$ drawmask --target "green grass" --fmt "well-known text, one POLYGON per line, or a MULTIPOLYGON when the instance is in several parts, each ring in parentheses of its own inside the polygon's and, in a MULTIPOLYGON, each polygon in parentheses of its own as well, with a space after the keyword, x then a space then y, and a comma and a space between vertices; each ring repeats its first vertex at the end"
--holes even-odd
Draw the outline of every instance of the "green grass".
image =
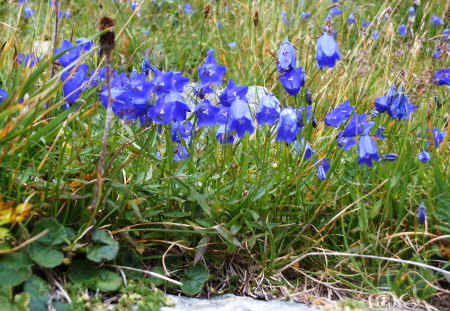
MULTIPOLYGON (((31 53, 35 44, 52 46, 54 14, 46 1, 29 1, 36 12, 33 18, 25 19, 18 3, 0 2, 0 87, 10 94, 0 107, 0 199, 14 207, 25 202, 32 204, 31 212, 18 223, 0 213, 0 249, 9 249, 29 239, 37 222, 44 218, 53 218, 70 230, 63 248, 65 263, 52 270, 60 278, 75 259, 84 258, 93 225, 111 231, 121 245, 116 264, 144 269, 157 266, 170 278, 182 280, 199 247, 208 243, 201 260, 211 271, 203 292, 232 291, 248 294, 254 290, 245 288, 244 271, 250 271, 250 282, 281 296, 275 285, 285 286, 293 293, 304 286, 315 289, 317 294, 327 287, 335 298, 346 297, 365 299, 372 293, 382 296, 389 292, 435 303, 448 291, 448 277, 428 269, 389 261, 345 256, 310 256, 280 273, 282 269, 301 256, 314 252, 338 252, 378 256, 413 261, 449 270, 449 192, 448 107, 449 87, 432 85, 432 74, 449 63, 444 52, 439 60, 432 57, 444 28, 430 26, 431 15, 444 16, 450 8, 438 0, 427 1, 417 8, 415 21, 407 21, 409 4, 404 1, 345 1, 339 6, 344 14, 333 19, 342 58, 333 69, 316 69, 315 45, 328 10, 333 4, 329 1, 273 1, 229 1, 227 10, 223 2, 212 2, 212 14, 204 20, 202 1, 192 1, 196 15, 182 13, 182 2, 165 2, 161 7, 147 0, 138 13, 119 1, 104 1, 101 9, 95 1, 82 0, 62 4, 62 9, 71 9, 73 18, 60 20, 57 47, 63 39, 73 40, 79 37, 98 38, 98 21, 104 14, 115 18, 117 46, 113 54, 113 67, 121 73, 139 69, 142 59, 148 54, 153 65, 163 70, 181 71, 194 82, 198 80, 197 70, 210 48, 214 48, 219 63, 227 66, 226 78, 233 78, 238 85, 263 85, 278 97, 282 106, 306 106, 304 87, 298 97, 287 96, 278 80, 274 56, 287 36, 297 49, 298 64, 307 72, 306 85, 313 94, 314 113, 319 125, 314 129, 309 123, 301 133, 316 151, 314 158, 305 161, 292 144, 274 141, 276 129, 267 125, 232 145, 219 145, 214 130, 194 136, 189 158, 181 162, 173 162, 170 127, 164 126, 160 135, 156 127, 145 128, 137 124, 124 124, 114 117, 109 139, 102 202, 98 211, 91 207, 106 112, 96 96, 98 88, 86 89, 79 98, 79 109, 63 110, 61 69, 51 78, 52 50, 41 52, 42 60, 31 70, 13 63, 14 52, 31 53), (375 121, 386 128, 386 140, 377 140, 380 156, 395 151, 400 157, 394 162, 379 161, 371 168, 357 165, 357 150, 344 151, 337 146, 335 138, 341 129, 326 127, 322 120, 331 109, 348 99, 360 114, 372 109, 375 98, 384 95, 392 83, 403 83, 411 102, 419 107, 408 121, 395 122, 383 113, 375 121), (440 148, 429 147, 432 161, 424 164, 416 157, 429 140, 416 136, 433 127, 448 131, 440 148), (314 159, 331 158, 331 168, 325 181, 319 181, 314 159), (356 24, 347 29, 346 18, 353 11, 359 23, 364 19, 373 22, 366 36, 356 24), (427 208, 427 226, 417 224, 417 209, 422 200, 427 208), (289 28, 281 20, 281 10, 294 17, 289 28), (400 37, 396 29, 403 23, 411 30, 406 37, 400 37), (389 6, 394 10, 387 20, 379 19, 389 6), (313 12, 309 21, 301 21, 301 11, 313 12), (370 37, 374 28, 381 33, 376 41, 370 37), (240 276, 234 285, 226 280, 233 275, 240 276), (228 42, 237 42, 237 49, 228 48, 228 42), (443 104, 438 107, 435 97, 443 104)), ((105 66, 96 50, 84 55, 91 69, 105 66)), ((34 266, 34 273, 45 277, 43 270, 34 266)), ((180 290, 172 284, 168 291, 180 290)), ((255 295, 264 297, 260 290, 255 295)))

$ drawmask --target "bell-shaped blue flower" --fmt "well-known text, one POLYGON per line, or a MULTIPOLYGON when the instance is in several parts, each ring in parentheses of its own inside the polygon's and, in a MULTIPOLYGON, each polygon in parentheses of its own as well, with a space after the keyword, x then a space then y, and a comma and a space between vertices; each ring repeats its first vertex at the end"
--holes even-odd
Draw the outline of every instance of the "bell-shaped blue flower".
POLYGON ((353 13, 350 13, 347 19, 347 23, 351 25, 352 24, 356 23, 356 19, 353 13))
POLYGON ((437 16, 433 15, 431 18, 431 24, 435 26, 442 26, 444 23, 442 19, 437 16))
POLYGON ((341 59, 340 53, 338 49, 338 46, 333 36, 325 32, 318 40, 316 48, 316 57, 318 64, 318 68, 328 67, 333 68, 335 65, 337 60, 341 59))
POLYGON ((312 157, 312 156, 315 152, 314 150, 304 137, 301 137, 300 141, 298 141, 295 145, 296 149, 298 150, 300 155, 304 157, 306 160, 312 157))
POLYGON ((276 137, 276 141, 284 141, 287 143, 291 143, 297 139, 297 135, 300 130, 297 123, 297 114, 294 108, 288 107, 282 110, 280 114, 279 121, 279 125, 278 132, 276 137))
POLYGON ((171 91, 173 92, 166 93, 162 98, 165 103, 169 103, 173 106, 172 115, 173 121, 182 121, 186 119, 186 113, 191 111, 189 107, 186 103, 182 96, 177 92, 175 91, 171 91))
POLYGON ((357 142, 353 137, 347 137, 346 135, 345 137, 343 132, 340 132, 338 135, 337 139, 337 143, 339 147, 345 150, 349 150, 355 146, 356 146, 357 142))
POLYGON ((432 130, 433 135, 433 139, 435 147, 437 148, 443 142, 444 138, 445 137, 447 132, 445 131, 441 131, 437 128, 435 126, 432 130))
POLYGON ((172 123, 171 128, 171 135, 172 141, 181 143, 183 140, 188 138, 191 136, 192 126, 191 122, 187 121, 184 125, 180 122, 176 122, 172 123))
POLYGON ((381 96, 376 98, 375 103, 375 109, 380 113, 386 112, 387 111, 389 106, 391 106, 395 98, 396 94, 396 90, 395 86, 391 86, 386 96, 381 96))
POLYGON ((353 137, 364 133, 365 129, 365 124, 368 116, 367 114, 363 114, 359 115, 355 112, 353 115, 353 117, 346 125, 343 132, 344 136, 349 137, 353 137))
POLYGON ((168 93, 174 92, 178 92, 177 91, 173 82, 173 77, 174 73, 172 72, 162 72, 158 70, 159 71, 155 71, 155 76, 153 80, 150 82, 152 83, 154 92, 159 96, 162 96, 168 93))
POLYGON ((148 114, 151 119, 155 122, 159 124, 168 124, 172 122, 173 118, 173 114, 174 106, 169 102, 164 101, 162 98, 158 98, 154 106, 150 107, 148 114))
POLYGON ((219 112, 217 113, 216 118, 217 123, 225 125, 226 123, 227 125, 230 115, 230 111, 231 107, 228 107, 221 105, 217 108, 219 108, 219 112))
POLYGON ((257 122, 261 125, 265 123, 272 125, 278 118, 280 112, 279 103, 275 96, 271 94, 269 94, 262 97, 260 101, 256 112, 256 116, 257 122))
POLYGON ((304 85, 306 76, 304 72, 302 66, 297 68, 290 71, 286 72, 279 78, 281 82, 287 93, 291 95, 295 95, 299 92, 300 88, 304 85))
POLYGON ((426 220, 426 210, 424 202, 421 202, 418 209, 418 223, 421 224, 425 224, 426 220))
POLYGON ((40 61, 40 58, 34 55, 36 54, 32 53, 30 54, 17 54, 15 57, 15 61, 16 61, 20 64, 22 64, 29 68, 32 68, 36 63, 40 61))
POLYGON ((184 160, 188 158, 190 154, 189 153, 186 149, 184 145, 181 143, 175 143, 174 146, 174 161, 180 161, 184 160))
POLYGON ((197 125, 198 127, 202 127, 206 125, 213 126, 216 124, 216 117, 220 110, 218 107, 212 105, 209 100, 205 99, 195 107, 195 111, 198 119, 197 125))
POLYGON ((230 110, 229 130, 235 130, 239 138, 242 138, 245 134, 245 132, 249 132, 249 135, 253 133, 255 128, 250 112, 249 108, 247 103, 237 98, 232 104, 230 110))
POLYGON ((315 163, 318 163, 317 168, 317 174, 320 180, 325 180, 327 176, 327 172, 329 171, 330 167, 330 159, 326 158, 318 160, 316 160, 315 163))
POLYGON ((70 104, 75 102, 78 98, 80 94, 84 87, 84 83, 86 80, 86 74, 89 68, 88 64, 82 64, 75 69, 77 70, 73 73, 67 71, 62 74, 61 79, 65 82, 63 86, 63 91, 66 101, 70 104))
POLYGON ((0 104, 2 104, 2 103, 8 96, 8 92, 2 89, 0 89, 0 104))
POLYGON ((64 51, 67 51, 57 59, 56 62, 60 63, 63 67, 67 67, 68 66, 78 59, 83 48, 83 45, 81 45, 73 46, 71 42, 65 39, 62 43, 61 48, 56 48, 54 54, 56 55, 64 51))
POLYGON ((229 79, 228 82, 227 88, 223 91, 219 97, 220 101, 220 102, 223 106, 230 107, 235 100, 238 99, 242 100, 246 102, 249 100, 246 97, 247 92, 248 90, 248 86, 237 86, 233 80, 234 79, 229 79))
POLYGON ((405 36, 408 32, 406 25, 402 25, 404 24, 400 25, 398 29, 399 33, 401 36, 405 36))
POLYGON ((431 160, 431 156, 428 151, 424 150, 422 150, 419 154, 418 156, 420 161, 424 163, 426 163, 431 160))
POLYGON ((329 12, 332 15, 340 15, 342 13, 338 6, 335 6, 331 8, 329 12))
POLYGON ((433 81, 435 85, 450 85, 450 68, 441 68, 436 72, 434 76, 433 81))
POLYGON ((231 144, 234 142, 234 138, 233 131, 229 129, 226 125, 222 124, 223 125, 220 125, 217 132, 216 137, 222 145, 223 144, 231 144))
POLYGON ((372 167, 372 163, 371 160, 379 161, 381 159, 379 159, 377 147, 374 140, 371 136, 366 134, 361 136, 358 147, 358 165, 366 164, 367 166, 372 167))
POLYGON ((346 121, 351 114, 351 113, 354 109, 350 104, 350 100, 348 100, 343 103, 337 107, 332 110, 325 116, 324 121, 326 125, 334 127, 339 127, 342 123, 346 121))
POLYGON ((398 157, 399 156, 395 153, 389 153, 387 154, 382 158, 386 161, 395 161, 398 157))
POLYGON ((182 73, 178 72, 173 72, 172 81, 173 84, 178 92, 182 93, 184 90, 185 85, 189 82, 189 78, 183 76, 182 73))
POLYGON ((287 38, 286 39, 281 45, 278 52, 277 56, 276 67, 278 71, 282 73, 290 71, 295 68, 296 64, 296 52, 294 48, 287 38))
POLYGON ((198 72, 202 86, 206 87, 210 85, 221 85, 223 77, 227 71, 225 66, 218 65, 216 60, 214 56, 214 50, 208 52, 208 55, 204 63, 198 70, 198 72))

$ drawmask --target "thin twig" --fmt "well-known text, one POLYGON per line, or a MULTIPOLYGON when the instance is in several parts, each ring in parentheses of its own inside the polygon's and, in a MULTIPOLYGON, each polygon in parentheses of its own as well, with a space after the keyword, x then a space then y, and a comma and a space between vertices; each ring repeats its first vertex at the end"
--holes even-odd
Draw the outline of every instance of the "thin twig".
POLYGON ((29 239, 17 246, 13 248, 4 250, 0 250, 0 255, 5 254, 12 253, 16 251, 21 249, 31 243, 39 239, 43 236, 49 232, 49 230, 47 229, 43 230, 43 231, 29 239))
POLYGON ((162 275, 151 271, 134 268, 130 267, 114 265, 110 265, 113 267, 119 269, 121 269, 133 271, 144 273, 155 277, 160 278, 171 283, 181 286, 183 285, 181 282, 174 280, 162 275))

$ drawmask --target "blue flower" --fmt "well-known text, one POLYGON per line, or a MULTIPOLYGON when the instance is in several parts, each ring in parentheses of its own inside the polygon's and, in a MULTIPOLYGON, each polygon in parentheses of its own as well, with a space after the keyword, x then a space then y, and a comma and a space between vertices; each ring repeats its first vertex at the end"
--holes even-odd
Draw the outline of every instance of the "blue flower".
POLYGON ((151 65, 150 60, 146 55, 143 60, 141 65, 141 69, 144 74, 145 72, 145 74, 147 77, 151 69, 151 65))
POLYGON ((354 111, 353 117, 346 125, 344 129, 343 135, 347 137, 355 137, 355 136, 363 134, 366 130, 367 132, 366 124, 372 125, 371 124, 373 123, 366 123, 367 118, 368 116, 367 114, 363 114, 359 115, 355 112, 354 111))
POLYGON ((226 67, 224 66, 218 65, 216 60, 214 56, 214 50, 208 52, 208 55, 204 63, 198 70, 198 72, 202 86, 206 87, 210 85, 221 85, 223 77, 226 72, 226 67))
POLYGON ((222 105, 219 106, 219 111, 216 116, 216 119, 217 123, 222 124, 224 125, 228 123, 230 112, 231 107, 227 107, 222 105))
POLYGON ((329 12, 330 12, 331 15, 340 15, 342 13, 338 6, 335 6, 331 8, 329 12))
POLYGON ((418 209, 418 223, 421 224, 425 224, 426 220, 426 209, 424 203, 425 202, 421 202, 418 209))
POLYGON ((24 64, 25 66, 29 68, 33 67, 36 63, 40 61, 40 58, 34 55, 34 53, 30 53, 32 54, 17 54, 15 57, 15 61, 16 61, 20 64, 24 64))
POLYGON ((189 107, 186 103, 182 96, 176 91, 172 91, 170 92, 165 94, 162 98, 164 102, 172 106, 173 107, 172 114, 173 121, 182 121, 186 119, 186 113, 190 111, 191 111, 189 107))
POLYGON ((299 92, 301 87, 304 85, 306 76, 305 72, 304 72, 302 66, 297 68, 289 71, 280 76, 280 80, 287 93, 291 95, 295 95, 299 92))
POLYGON ((78 98, 80 94, 84 87, 84 83, 86 80, 86 75, 89 68, 88 64, 83 64, 76 68, 74 73, 66 71, 62 74, 61 79, 64 83, 63 87, 63 91, 66 101, 70 104, 74 103, 78 98))
POLYGON ((357 142, 353 137, 348 137, 343 134, 345 133, 341 131, 338 135, 337 139, 337 143, 339 147, 345 150, 349 150, 355 146, 356 146, 357 142))
POLYGON ((172 123, 171 128, 171 137, 173 142, 177 142, 181 143, 183 140, 189 138, 191 134, 192 126, 191 122, 187 121, 184 125, 180 122, 176 122, 172 123))
POLYGON ((236 49, 237 45, 236 42, 231 42, 227 45, 232 49, 236 49))
POLYGON ((390 116, 398 121, 402 119, 407 120, 409 119, 409 115, 417 109, 417 106, 410 104, 409 101, 408 97, 404 94, 402 89, 400 88, 391 105, 389 105, 387 111, 390 116))
POLYGON ((168 124, 172 122, 173 118, 173 113, 174 107, 170 102, 166 102, 160 98, 158 98, 154 106, 151 106, 148 112, 148 116, 155 122, 159 124, 168 124))
POLYGON ((304 157, 306 160, 312 157, 312 156, 315 152, 312 148, 310 144, 306 140, 304 137, 301 137, 301 140, 295 144, 296 149, 299 151, 300 155, 304 156, 304 157))
POLYGON ((443 35, 442 39, 447 40, 449 40, 450 38, 450 29, 448 28, 446 29, 444 29, 442 33, 442 37, 443 35))
POLYGON ((386 161, 395 161, 398 157, 399 156, 395 153, 391 153, 387 154, 382 158, 386 161))
POLYGON ((172 82, 178 92, 182 93, 184 90, 185 85, 189 82, 189 80, 188 78, 183 76, 182 73, 178 72, 173 72, 172 78, 172 82))
POLYGON ((56 48, 54 54, 56 55, 64 51, 66 51, 64 54, 59 57, 56 61, 62 65, 64 67, 66 67, 70 65, 78 59, 83 48, 83 45, 81 45, 73 46, 71 42, 65 39, 62 43, 61 48, 56 48))
POLYGON ((383 133, 385 130, 386 129, 382 126, 379 126, 375 135, 374 136, 375 138, 384 140, 386 138, 383 134, 383 133))
POLYGON ((275 96, 271 94, 269 94, 262 97, 259 103, 256 113, 256 117, 258 124, 262 124, 266 123, 271 125, 275 123, 278 118, 280 112, 279 103, 275 96))
POLYGON ((435 26, 442 26, 444 23, 442 19, 437 16, 433 15, 431 18, 431 24, 435 26))
POLYGON ((369 27, 370 26, 370 22, 366 20, 365 19, 362 23, 362 28, 364 28, 364 29, 369 27))
POLYGON ((375 101, 375 106, 376 110, 380 113, 386 112, 387 111, 389 106, 393 104, 391 103, 394 101, 397 90, 396 90, 395 86, 391 86, 386 96, 377 97, 375 101))
POLYGON ((378 37, 380 33, 376 30, 375 29, 372 33, 372 39, 376 40, 378 37))
POLYGON ((188 158, 190 154, 189 153, 186 149, 182 143, 175 143, 174 146, 174 161, 180 161, 184 160, 188 158))
POLYGON ((411 6, 408 10, 409 15, 411 16, 415 15, 416 10, 414 6, 411 6))
POLYGON ((371 136, 366 134, 361 136, 358 147, 358 165, 366 164, 367 166, 372 167, 372 163, 371 160, 379 161, 380 160, 378 154, 377 147, 374 140, 371 136))
POLYGON ((433 81, 435 85, 450 85, 450 68, 441 68, 435 73, 433 81))
POLYGON ((433 52, 433 58, 438 59, 440 58, 441 54, 440 50, 437 50, 433 52))
POLYGON ((209 100, 205 99, 200 103, 196 106, 195 110, 198 120, 197 125, 198 127, 202 127, 206 125, 213 126, 216 124, 216 116, 219 112, 220 110, 219 108, 212 105, 209 100))
POLYGON ((32 17, 34 15, 35 11, 35 10, 29 7, 25 7, 24 10, 25 16, 28 18, 32 17))
POLYGON ((248 101, 246 97, 247 92, 248 90, 248 86, 237 86, 233 80, 229 78, 227 88, 220 94, 219 98, 222 105, 227 107, 231 106, 233 102, 237 99, 240 99, 246 102, 248 101))
POLYGON ((232 144, 234 141, 234 137, 233 132, 229 129, 228 129, 226 125, 222 124, 223 125, 220 125, 217 132, 216 137, 222 145, 223 144, 232 144))
POLYGON ((296 64, 296 52, 294 48, 287 38, 286 39, 281 45, 278 51, 276 65, 277 70, 282 73, 290 71, 295 68, 296 64))
POLYGON ((154 92, 159 96, 163 96, 168 93, 173 92, 177 92, 177 90, 173 82, 173 77, 174 73, 172 72, 162 72, 158 70, 155 73, 154 79, 151 82, 154 92))
POLYGON ((441 131, 437 128, 435 126, 432 130, 434 143, 436 147, 436 148, 443 142, 444 138, 446 135, 446 131, 441 131))
POLYGON ((255 127, 251 116, 249 108, 247 103, 240 99, 235 99, 231 105, 230 113, 229 126, 229 130, 235 130, 239 138, 242 138, 245 134, 245 132, 249 132, 250 136, 254 131, 255 127))
POLYGON ((355 17, 353 13, 350 13, 347 19, 347 23, 349 24, 353 24, 357 22, 356 21, 355 17))
POLYGON ((61 18, 71 18, 71 11, 69 10, 63 11, 65 10, 59 10, 58 13, 58 17, 61 18))
POLYGON ((419 155, 418 156, 420 161, 424 163, 426 163, 431 160, 431 155, 427 152, 429 151, 423 150, 419 153, 419 155))
POLYGON ((0 89, 0 104, 2 104, 2 103, 8 96, 8 92, 2 89, 0 89))
POLYGON ((184 12, 188 14, 192 14, 196 12, 193 9, 192 5, 189 3, 185 3, 183 6, 183 8, 184 12))
POLYGON ((341 58, 338 48, 338 46, 332 35, 325 33, 318 40, 316 48, 316 57, 318 64, 318 68, 328 67, 333 68, 335 65, 337 60, 341 58))
POLYGON ((295 110, 291 107, 287 107, 281 111, 279 119, 280 119, 279 124, 278 132, 276 137, 276 141, 284 141, 287 143, 291 143, 297 139, 297 135, 300 129, 297 123, 297 114, 295 110))
POLYGON ((330 167, 330 159, 326 158, 323 159, 314 161, 316 162, 314 163, 319 163, 317 166, 318 172, 317 170, 317 174, 320 180, 325 180, 327 176, 327 172, 329 171, 330 167))
POLYGON ((343 103, 334 109, 332 110, 325 116, 324 121, 326 125, 334 127, 339 127, 342 123, 346 121, 347 119, 351 114, 351 113, 354 109, 350 104, 350 100, 348 100, 343 103))
POLYGON ((311 12, 301 12, 301 16, 303 21, 304 21, 308 20, 311 15, 311 12))
POLYGON ((80 37, 76 39, 75 42, 82 47, 82 50, 87 51, 91 50, 94 47, 95 43, 84 37, 80 37))
POLYGON ((408 32, 406 25, 402 25, 404 24, 400 25, 398 29, 399 33, 401 36, 405 36, 408 32))

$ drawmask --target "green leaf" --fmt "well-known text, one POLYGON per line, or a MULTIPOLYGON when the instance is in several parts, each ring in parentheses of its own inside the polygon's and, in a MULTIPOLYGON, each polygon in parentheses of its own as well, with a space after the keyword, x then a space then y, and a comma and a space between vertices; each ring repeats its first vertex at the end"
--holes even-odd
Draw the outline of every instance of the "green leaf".
POLYGON ((71 268, 71 272, 69 274, 69 278, 73 283, 78 284, 84 284, 88 285, 94 283, 98 276, 98 271, 95 265, 91 261, 85 260, 75 260, 72 264, 71 268))
POLYGON ((185 274, 185 278, 181 280, 183 284, 180 289, 185 293, 189 295, 194 295, 199 293, 203 287, 204 283, 210 278, 209 272, 205 266, 201 265, 196 265, 194 266, 190 266, 187 273, 185 274))
POLYGON ((43 231, 47 229, 48 233, 44 235, 44 236, 37 240, 37 244, 38 243, 50 246, 54 245, 58 245, 64 243, 65 239, 67 238, 67 234, 64 226, 59 223, 55 218, 50 218, 41 220, 37 223, 34 230, 33 235, 36 235, 43 231))
POLYGON ((112 292, 116 291, 120 289, 122 285, 122 279, 118 274, 108 270, 101 270, 100 269, 98 278, 95 284, 95 289, 97 289, 104 292, 112 292))
POLYGON ((24 284, 24 291, 30 295, 31 299, 29 306, 30 310, 37 311, 47 311, 48 307, 47 304, 50 292, 47 283, 41 278, 33 274, 24 284))
POLYGON ((25 253, 15 253, 0 255, 0 286, 15 286, 20 284, 29 278, 31 274, 31 267, 33 263, 25 253))
POLYGON ((114 259, 117 255, 119 248, 119 243, 113 239, 109 233, 103 230, 96 229, 92 235, 93 243, 88 247, 87 252, 87 258, 92 261, 96 262, 100 262, 103 260, 110 260, 114 259))
POLYGON ((436 161, 434 168, 435 186, 434 188, 436 200, 437 200, 436 205, 436 215, 441 221, 446 222, 450 222, 450 187, 446 183, 443 176, 441 171, 440 164, 436 161))
POLYGON ((35 242, 30 245, 29 250, 30 257, 38 264, 45 267, 50 268, 56 267, 62 263, 64 258, 64 254, 60 251, 55 249, 48 245, 39 243, 40 242, 35 242))

